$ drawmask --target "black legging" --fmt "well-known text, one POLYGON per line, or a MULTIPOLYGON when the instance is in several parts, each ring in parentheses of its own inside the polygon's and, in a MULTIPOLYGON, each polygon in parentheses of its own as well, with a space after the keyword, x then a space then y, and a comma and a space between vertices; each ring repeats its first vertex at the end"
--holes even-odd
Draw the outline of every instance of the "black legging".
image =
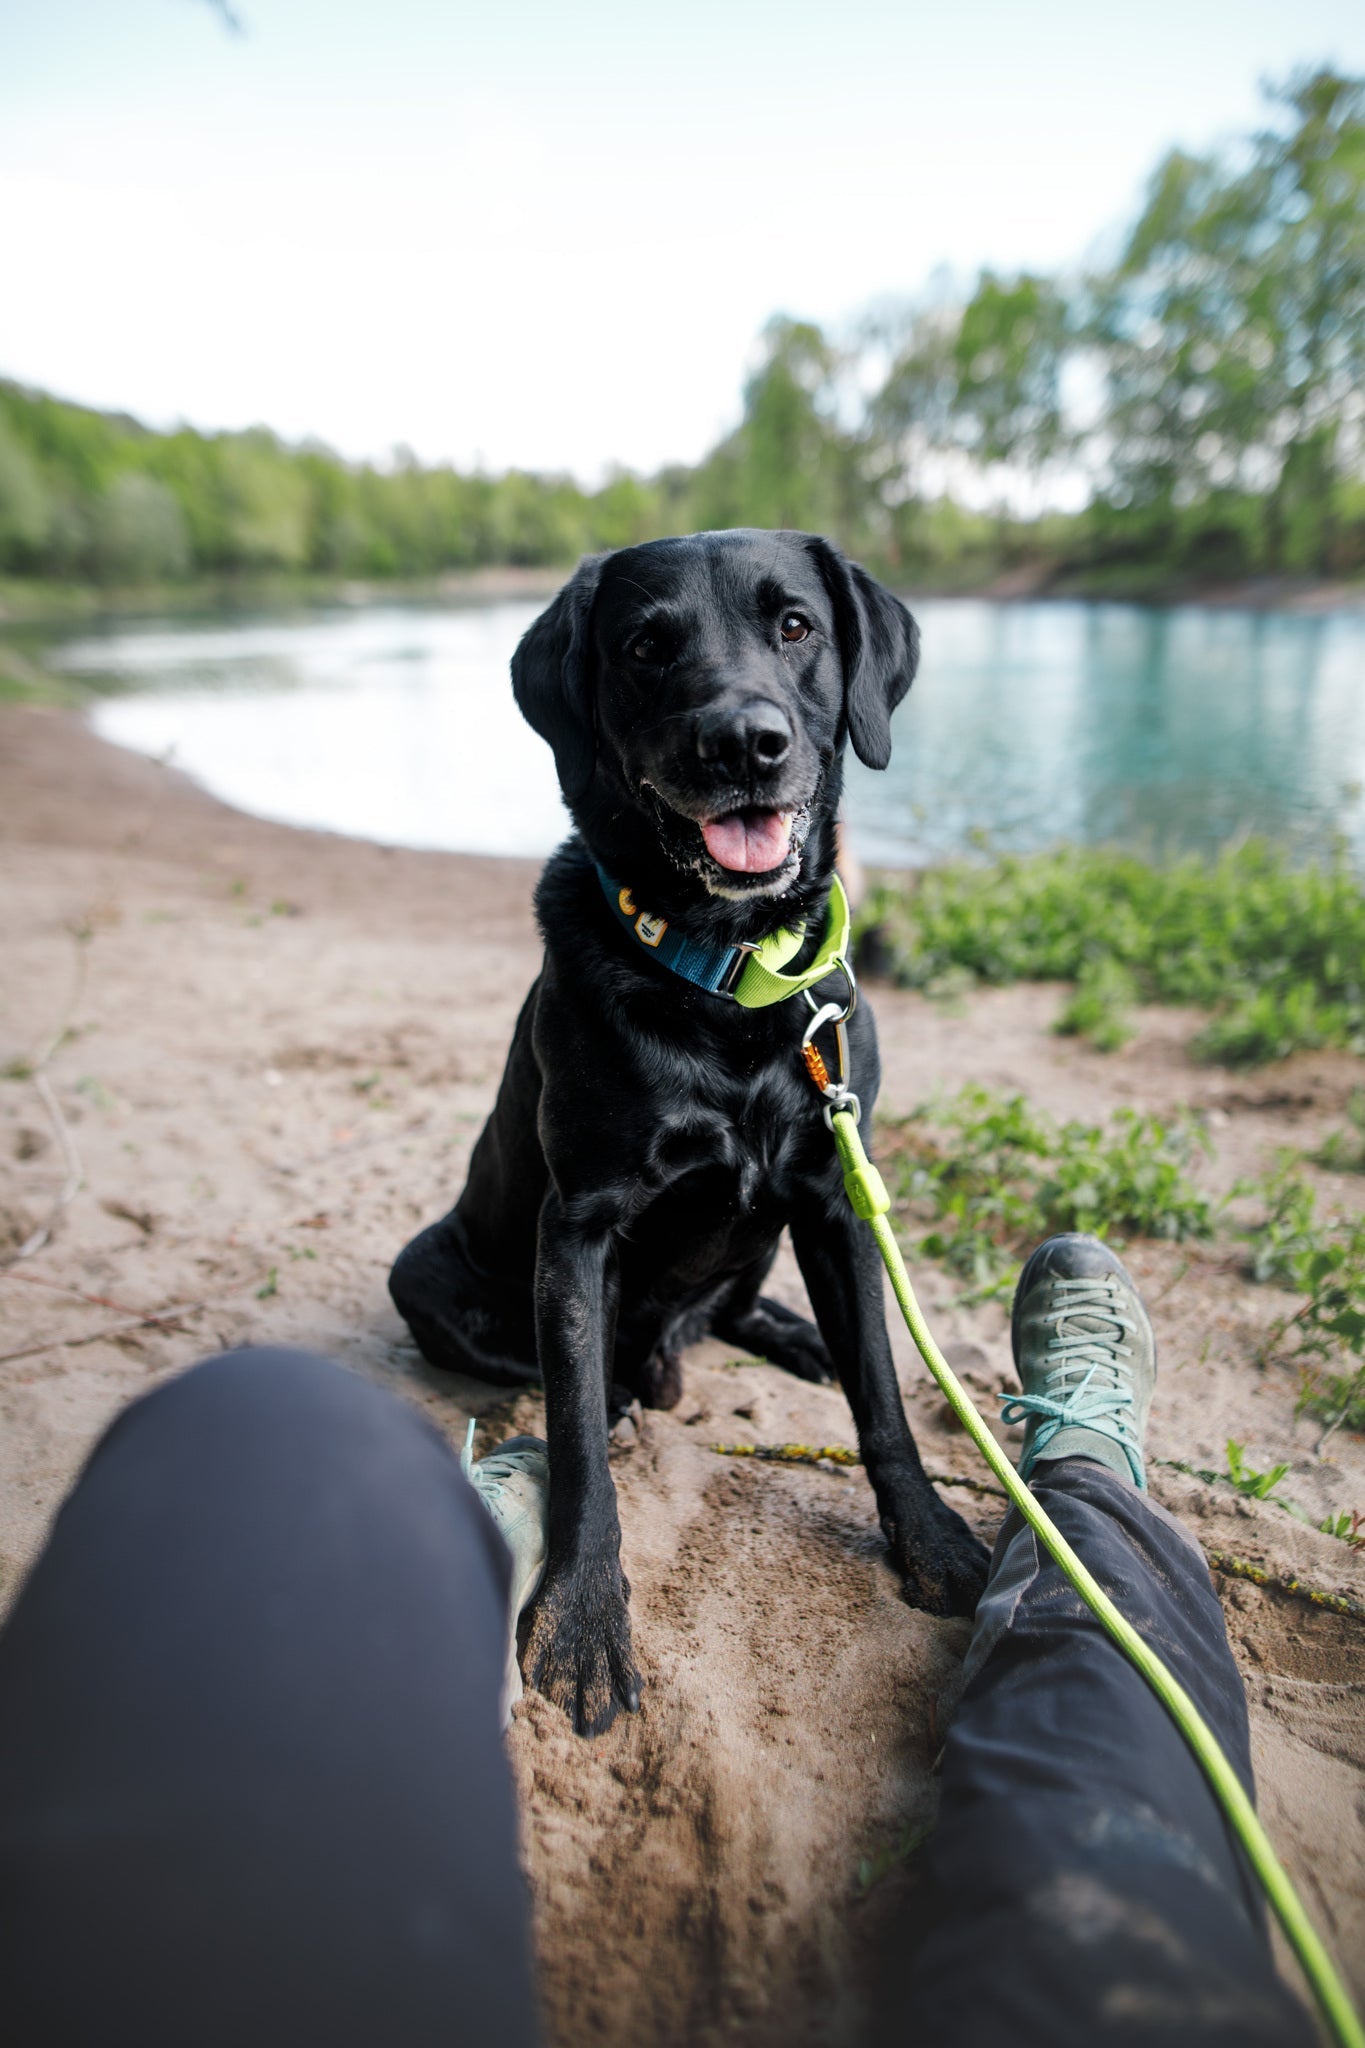
POLYGON ((347 2048, 472 2043, 524 2048, 536 2040, 526 1902, 516 1858, 516 1814, 497 1710, 505 1657, 507 1554, 442 1439, 413 1410, 349 1373, 303 1353, 254 1350, 215 1359, 125 1410, 96 1449, 0 1639, 0 2037, 15 2048, 347 2048))
MULTIPOLYGON (((0 2037, 17 2048, 527 2048, 536 2039, 526 1898, 516 1864, 514 1800, 497 1718, 506 1642, 506 1555, 444 1443, 414 1411, 349 1374, 301 1353, 247 1351, 205 1364, 124 1412, 95 1451, 0 1639, 0 2037)), ((941 1820, 927 1855, 937 1908, 933 1931, 878 2027, 878 2041, 941 2048, 1140 2048, 1310 2048, 1313 2028, 1274 1975, 1261 1907, 1206 1786, 1164 1713, 1012 1516, 1000 1539, 969 1655, 971 1677, 946 1749, 941 1820)), ((1245 1703, 1200 1552, 1174 1521, 1101 1468, 1071 1459, 1039 1468, 1042 1494, 1074 1544, 1194 1695, 1250 1784, 1245 1703)))

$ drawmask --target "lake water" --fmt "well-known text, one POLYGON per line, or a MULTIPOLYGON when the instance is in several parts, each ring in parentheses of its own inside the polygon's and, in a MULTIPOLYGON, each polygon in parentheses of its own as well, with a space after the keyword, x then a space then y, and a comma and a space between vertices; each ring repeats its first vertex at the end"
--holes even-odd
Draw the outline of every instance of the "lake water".
MULTIPOLYGON (((1022 851, 1064 840, 1119 843, 1149 851, 1207 850, 1250 830, 1315 853, 1341 833, 1365 867, 1365 611, 1301 614, 1052 603, 1002 606, 972 599, 917 603, 924 649, 920 678, 895 720, 892 766, 878 775, 851 761, 845 812, 863 857, 893 864, 922 864, 979 842, 1022 851)), ((49 659, 96 690, 91 722, 106 738, 172 761, 231 804, 277 820, 420 847, 541 855, 566 829, 548 749, 522 722, 511 697, 507 660, 538 605, 520 602, 463 607, 380 606, 283 617, 123 625, 64 642, 49 659)))

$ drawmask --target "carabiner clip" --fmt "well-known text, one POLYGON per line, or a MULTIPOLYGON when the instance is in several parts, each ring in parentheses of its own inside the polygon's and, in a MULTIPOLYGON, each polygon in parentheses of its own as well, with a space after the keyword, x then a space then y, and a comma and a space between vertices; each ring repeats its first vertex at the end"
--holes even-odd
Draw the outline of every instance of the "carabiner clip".
POLYGON ((832 1115, 840 1110, 852 1114, 856 1126, 860 1119, 860 1106, 858 1098, 848 1085, 849 1059, 845 1024, 851 1009, 832 1002, 816 1009, 812 1002, 812 1014, 801 1043, 801 1053, 812 1081, 825 1100, 824 1119, 832 1130, 832 1115), (834 1025, 838 1064, 838 1075, 831 1080, 822 1054, 814 1043, 815 1035, 827 1022, 834 1025))

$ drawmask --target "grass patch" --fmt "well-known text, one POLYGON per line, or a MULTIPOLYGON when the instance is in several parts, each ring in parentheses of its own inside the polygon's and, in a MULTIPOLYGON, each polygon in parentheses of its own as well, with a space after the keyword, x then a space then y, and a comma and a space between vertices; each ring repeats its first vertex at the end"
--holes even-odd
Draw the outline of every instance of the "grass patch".
POLYGON ((978 1299, 1007 1291, 1022 1259, 1042 1238, 1060 1231, 1090 1231, 1110 1237, 1132 1235, 1174 1239, 1210 1236, 1214 1226, 1214 1206, 1189 1177, 1194 1156, 1209 1145, 1201 1126, 1189 1117, 1160 1118, 1122 1109, 1104 1126, 1073 1121, 1060 1125, 1030 1107, 1022 1096, 1004 1097, 971 1085, 949 1100, 881 1124, 877 1156, 895 1201, 907 1219, 930 1224, 919 1249, 962 1278, 978 1299))
POLYGON ((1058 1025, 1112 1046, 1122 1044, 1133 999, 1190 1004, 1215 1012, 1195 1047, 1201 1057, 1229 1065, 1261 1064, 1301 1047, 1338 1046, 1365 1053, 1365 891, 1343 855, 1325 864, 1298 867, 1272 846, 1253 841, 1229 849, 1211 864, 1189 858, 1158 866, 1113 850, 1074 848, 980 864, 960 862, 880 883, 870 891, 857 927, 880 963, 900 985, 928 989, 965 970, 983 984, 1052 979, 1077 983, 1077 992, 1058 1025))
POLYGON ((51 674, 11 642, 0 637, 0 704, 11 703, 70 705, 78 701, 78 694, 68 682, 51 674))

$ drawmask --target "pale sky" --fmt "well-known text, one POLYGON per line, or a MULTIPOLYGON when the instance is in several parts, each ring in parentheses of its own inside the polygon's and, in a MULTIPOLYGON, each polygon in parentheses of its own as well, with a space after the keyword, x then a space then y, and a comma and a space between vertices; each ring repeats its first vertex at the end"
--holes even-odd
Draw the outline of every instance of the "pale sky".
POLYGON ((425 459, 601 473, 614 460, 640 469, 697 457, 737 415, 741 380, 764 319, 779 309, 838 325, 876 299, 913 293, 936 269, 1075 264, 1130 218, 1148 170, 1171 143, 1201 149, 1260 120, 1259 80, 1320 59, 1365 71, 1365 0, 1151 0, 1118 8, 1087 0, 715 0, 505 0, 494 9, 451 0, 233 0, 248 32, 233 38, 205 0, 0 0, 0 373, 158 424, 269 425, 291 440, 313 434, 352 456, 379 456, 403 442, 425 459))

